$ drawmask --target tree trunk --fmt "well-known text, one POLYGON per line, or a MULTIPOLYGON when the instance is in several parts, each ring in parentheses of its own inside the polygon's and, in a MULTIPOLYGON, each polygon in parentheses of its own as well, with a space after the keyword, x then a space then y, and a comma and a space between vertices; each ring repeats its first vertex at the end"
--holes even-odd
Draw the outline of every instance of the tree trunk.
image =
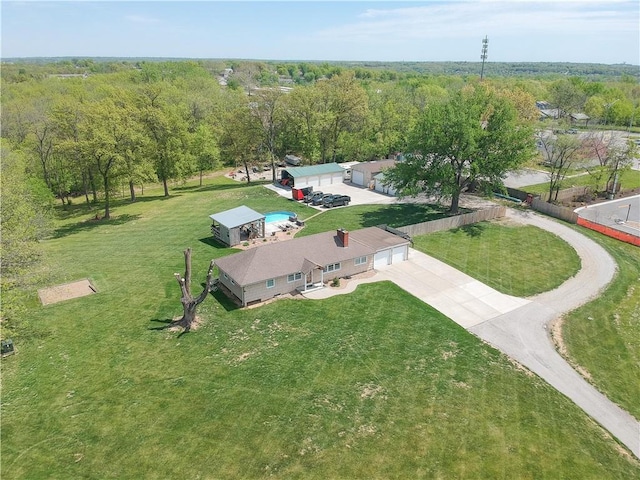
POLYGON ((136 200, 135 190, 133 181, 131 179, 129 182, 130 198, 131 202, 135 202, 136 200))
POLYGON ((105 213, 104 218, 108 220, 109 218, 110 220, 110 198, 109 187, 108 174, 105 174, 103 178, 104 182, 105 196, 105 213))
POLYGON ((450 210, 451 215, 457 215, 459 211, 459 205, 460 191, 456 190, 452 195, 450 210))
POLYGON ((207 275, 205 287, 198 297, 193 297, 190 286, 191 280, 191 249, 187 248, 184 252, 185 262, 185 273, 183 278, 179 273, 173 274, 181 288, 182 293, 181 302, 183 306, 183 316, 178 320, 173 322, 168 326, 179 326, 183 328, 185 332, 189 332, 196 317, 197 306, 204 301, 209 293, 213 291, 214 280, 212 275, 215 263, 213 259, 211 260, 207 275))
POLYGON ((97 203, 97 189, 94 176, 91 170, 89 168, 88 172, 89 180, 92 191, 93 201, 93 203, 97 203))
POLYGON ((83 171, 82 176, 83 188, 86 201, 87 204, 90 204, 90 202, 88 194, 88 188, 87 175, 85 171, 83 171))
POLYGON ((166 178, 163 178, 162 181, 163 182, 164 194, 165 197, 169 197, 169 194, 167 180, 166 178))
POLYGON ((203 183, 203 169, 200 169, 199 186, 202 187, 203 183))

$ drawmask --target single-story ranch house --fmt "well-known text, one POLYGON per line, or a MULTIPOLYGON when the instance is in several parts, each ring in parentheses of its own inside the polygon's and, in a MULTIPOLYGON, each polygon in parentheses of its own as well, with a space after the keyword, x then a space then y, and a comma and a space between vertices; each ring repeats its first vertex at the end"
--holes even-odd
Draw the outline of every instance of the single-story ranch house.
POLYGON ((407 259, 410 240, 378 227, 369 227, 351 232, 341 229, 264 245, 221 258, 216 261, 219 271, 219 283, 244 306, 254 303, 258 303, 283 294, 321 287, 325 281, 351 276, 407 259))

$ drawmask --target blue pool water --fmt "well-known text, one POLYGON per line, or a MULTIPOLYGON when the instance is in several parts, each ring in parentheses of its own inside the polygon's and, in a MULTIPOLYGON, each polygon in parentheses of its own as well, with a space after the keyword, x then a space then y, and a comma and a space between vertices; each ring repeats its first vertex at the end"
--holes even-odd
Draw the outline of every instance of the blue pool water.
POLYGON ((282 222, 288 221, 290 216, 295 216, 295 213, 292 212, 282 211, 273 212, 265 213, 265 223, 269 223, 282 222))

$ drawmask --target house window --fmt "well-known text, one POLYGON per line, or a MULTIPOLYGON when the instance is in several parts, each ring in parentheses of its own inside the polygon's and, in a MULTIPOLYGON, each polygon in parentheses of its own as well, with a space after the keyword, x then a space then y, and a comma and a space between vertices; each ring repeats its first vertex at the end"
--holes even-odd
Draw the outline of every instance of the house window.
POLYGON ((366 256, 362 256, 355 259, 355 265, 359 265, 366 264, 367 262, 367 258, 366 256))
POLYGON ((266 281, 266 288, 273 288, 275 285, 275 279, 270 279, 266 281))
POLYGON ((300 272, 296 272, 298 273, 288 275, 288 283, 291 283, 301 279, 302 277, 302 273, 300 272))
POLYGON ((339 270, 341 265, 340 263, 336 263, 334 264, 330 264, 324 267, 323 271, 324 273, 328 273, 339 270))

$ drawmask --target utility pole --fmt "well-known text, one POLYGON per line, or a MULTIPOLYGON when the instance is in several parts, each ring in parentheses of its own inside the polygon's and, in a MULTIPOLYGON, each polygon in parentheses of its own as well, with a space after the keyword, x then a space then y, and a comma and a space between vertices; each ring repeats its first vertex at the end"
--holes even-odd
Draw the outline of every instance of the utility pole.
POLYGON ((482 81, 483 79, 485 62, 487 58, 488 46, 488 39, 486 35, 485 37, 482 41, 482 49, 481 58, 482 62, 481 75, 480 80, 482 81))

